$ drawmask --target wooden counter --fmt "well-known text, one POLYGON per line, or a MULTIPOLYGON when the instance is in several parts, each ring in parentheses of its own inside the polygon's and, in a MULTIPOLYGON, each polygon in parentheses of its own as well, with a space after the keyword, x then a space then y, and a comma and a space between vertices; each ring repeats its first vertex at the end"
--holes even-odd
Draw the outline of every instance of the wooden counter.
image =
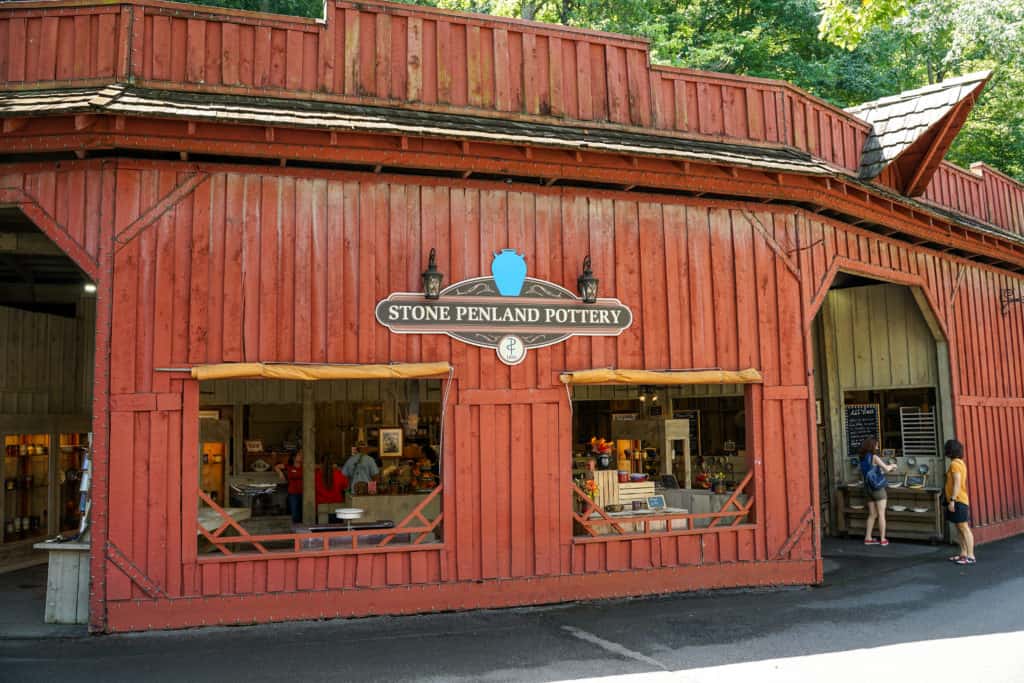
MULTIPOLYGON (((388 520, 392 521, 397 525, 425 499, 430 495, 429 493, 415 494, 375 495, 351 496, 347 499, 345 504, 340 504, 335 507, 349 507, 362 509, 364 513, 360 521, 379 521, 388 520)), ((440 514, 442 497, 438 494, 421 512, 428 520, 432 520, 440 514)))
MULTIPOLYGON (((666 489, 657 491, 664 496, 668 505, 688 509, 695 514, 700 514, 720 511, 732 495, 732 492, 717 494, 705 489, 666 489)), ((707 518, 694 519, 694 528, 701 528, 708 527, 712 520, 707 518)), ((735 519, 735 515, 721 518, 718 526, 732 524, 735 519)), ((738 494, 736 502, 741 506, 747 503, 748 497, 744 494, 738 494)))
MULTIPOLYGON (((606 512, 609 518, 615 519, 642 518, 646 516, 654 516, 678 514, 687 514, 689 510, 671 507, 667 507, 661 510, 644 509, 640 510, 625 510, 618 512, 606 512)), ((625 533, 644 533, 645 524, 641 522, 624 522, 619 524, 625 533)), ((595 525, 594 530, 599 535, 614 535, 618 533, 609 525, 595 525)), ((649 532, 667 531, 667 521, 654 521, 649 524, 649 532)), ((672 521, 673 531, 689 529, 688 520, 681 519, 672 521)), ((595 512, 588 518, 593 521, 602 519, 601 515, 595 512)))
MULTIPOLYGON (((887 537, 930 541, 935 542, 943 540, 943 514, 940 503, 940 488, 911 489, 900 487, 888 489, 886 505, 887 537), (907 511, 897 512, 889 509, 894 505, 907 506, 907 511), (912 512, 914 507, 927 508, 927 512, 912 512)), ((868 514, 866 494, 862 485, 844 485, 837 488, 837 528, 841 534, 864 536, 868 514)), ((877 523, 872 535, 878 536, 877 523)))

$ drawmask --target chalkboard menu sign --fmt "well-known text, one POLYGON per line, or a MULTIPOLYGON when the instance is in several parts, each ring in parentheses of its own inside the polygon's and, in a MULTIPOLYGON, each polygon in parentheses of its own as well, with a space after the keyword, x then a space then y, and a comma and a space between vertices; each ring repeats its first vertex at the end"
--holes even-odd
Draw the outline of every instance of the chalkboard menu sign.
POLYGON ((689 420, 689 433, 690 449, 691 455, 697 456, 701 455, 700 428, 700 410, 692 409, 694 410, 674 410, 672 415, 673 419, 684 419, 689 420))
POLYGON ((847 404, 845 408, 844 420, 848 451, 849 456, 856 456, 863 441, 869 437, 873 437, 880 440, 880 404, 847 404))

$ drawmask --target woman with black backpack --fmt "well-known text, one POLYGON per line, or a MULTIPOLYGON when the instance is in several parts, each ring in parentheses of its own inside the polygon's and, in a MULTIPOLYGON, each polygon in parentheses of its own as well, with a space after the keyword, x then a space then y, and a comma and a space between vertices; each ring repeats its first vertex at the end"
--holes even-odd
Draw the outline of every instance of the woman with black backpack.
POLYGON ((886 522, 887 482, 885 474, 896 469, 896 465, 887 465, 876 453, 878 446, 877 438, 869 437, 863 441, 858 451, 860 466, 864 479, 865 494, 867 498, 868 514, 864 541, 864 545, 878 545, 887 546, 889 542, 886 537, 886 522), (875 541, 872 535, 876 519, 878 523, 880 539, 875 541))

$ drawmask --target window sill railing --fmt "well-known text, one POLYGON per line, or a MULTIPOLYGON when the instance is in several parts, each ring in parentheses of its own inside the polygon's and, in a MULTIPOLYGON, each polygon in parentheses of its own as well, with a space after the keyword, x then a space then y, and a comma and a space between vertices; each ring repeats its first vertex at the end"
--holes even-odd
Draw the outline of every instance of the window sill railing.
POLYGON ((423 515, 423 510, 442 493, 443 486, 438 486, 396 525, 387 529, 350 529, 340 526, 332 531, 278 534, 252 534, 201 490, 198 495, 201 502, 216 512, 223 522, 211 532, 198 523, 196 532, 220 553, 201 559, 218 559, 243 554, 248 557, 254 555, 302 555, 346 554, 387 550, 394 551, 435 545, 435 532, 439 531, 443 518, 443 511, 432 520, 423 515), (408 539, 404 542, 395 540, 400 537, 408 539))
POLYGON ((571 484, 574 503, 574 519, 576 527, 575 542, 592 542, 613 540, 617 537, 639 538, 694 533, 714 532, 749 525, 748 519, 755 502, 753 491, 753 472, 750 471, 717 512, 699 513, 649 513, 630 515, 611 514, 582 491, 575 483, 571 484), (694 528, 694 520, 710 520, 706 527, 694 528), (741 503, 738 497, 748 489, 752 489, 747 494, 747 499, 741 503))

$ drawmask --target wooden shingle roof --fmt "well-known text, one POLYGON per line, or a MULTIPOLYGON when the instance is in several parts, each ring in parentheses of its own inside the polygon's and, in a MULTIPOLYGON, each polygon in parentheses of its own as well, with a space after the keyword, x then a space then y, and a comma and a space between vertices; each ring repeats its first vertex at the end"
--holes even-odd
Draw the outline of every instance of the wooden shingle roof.
POLYGON ((579 126, 530 123, 504 119, 394 108, 245 96, 218 95, 147 89, 119 83, 100 87, 28 91, 0 92, 0 118, 90 113, 184 119, 244 125, 273 126, 441 138, 667 158, 758 169, 773 172, 825 176, 834 171, 804 151, 786 147, 757 146, 579 126))
POLYGON ((990 77, 991 72, 985 71, 970 74, 859 105, 845 110, 871 124, 873 129, 866 142, 861 159, 860 177, 866 179, 877 178, 890 163, 899 162, 904 187, 897 188, 909 195, 917 194, 916 189, 923 190, 934 169, 929 167, 938 165, 973 105, 974 100, 990 77))

